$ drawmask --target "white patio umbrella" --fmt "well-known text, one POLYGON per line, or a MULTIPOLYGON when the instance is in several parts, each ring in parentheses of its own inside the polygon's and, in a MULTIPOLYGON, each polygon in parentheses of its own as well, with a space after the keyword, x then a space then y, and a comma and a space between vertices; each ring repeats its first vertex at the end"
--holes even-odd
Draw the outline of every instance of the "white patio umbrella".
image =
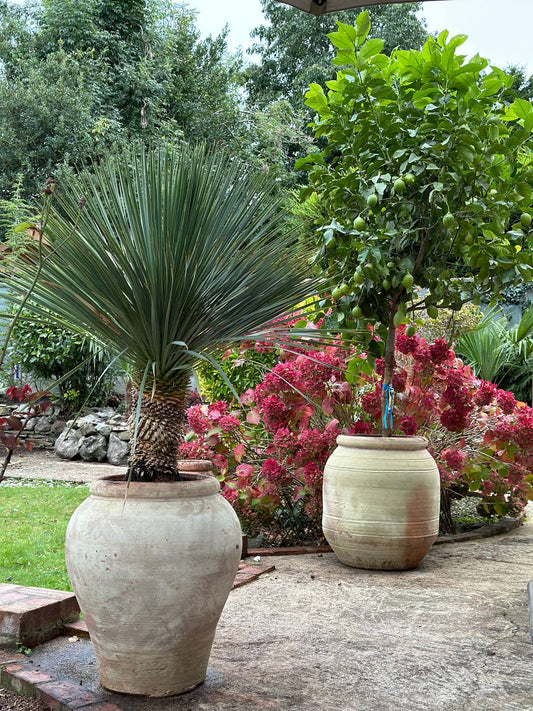
MULTIPOLYGON (((409 2, 413 2, 413 0, 276 0, 282 2, 309 13, 319 16, 325 13, 351 9, 365 6, 378 5, 388 5, 409 2)), ((443 1, 441 0, 424 0, 427 1, 443 1)))

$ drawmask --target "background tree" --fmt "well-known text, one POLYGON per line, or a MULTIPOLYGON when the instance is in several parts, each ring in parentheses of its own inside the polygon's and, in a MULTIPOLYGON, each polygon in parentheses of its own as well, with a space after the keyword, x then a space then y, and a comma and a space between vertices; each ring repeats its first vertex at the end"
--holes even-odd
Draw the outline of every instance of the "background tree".
POLYGON ((225 33, 213 38, 201 39, 195 23, 194 11, 166 0, 44 0, 39 4, 17 5, 11 2, 0 3, 0 197, 7 198, 18 175, 23 174, 24 197, 29 198, 58 166, 81 166, 105 154, 110 147, 133 138, 144 141, 208 140, 221 146, 238 144, 242 124, 235 81, 238 65, 227 53, 225 33))
MULTIPOLYGON (((332 77, 331 61, 333 57, 332 47, 327 38, 327 33, 335 29, 337 20, 352 25, 362 10, 353 10, 326 14, 317 18, 271 0, 261 0, 263 12, 267 23, 255 28, 250 35, 258 40, 247 52, 259 56, 260 62, 249 66, 246 71, 245 82, 250 104, 261 108, 280 99, 287 99, 296 107, 301 107, 303 95, 311 82, 316 82, 322 85, 332 77)), ((384 51, 389 54, 395 48, 420 48, 427 36, 425 22, 416 15, 422 6, 419 2, 400 5, 372 7, 369 11, 372 23, 372 36, 382 38, 385 42, 384 51)))

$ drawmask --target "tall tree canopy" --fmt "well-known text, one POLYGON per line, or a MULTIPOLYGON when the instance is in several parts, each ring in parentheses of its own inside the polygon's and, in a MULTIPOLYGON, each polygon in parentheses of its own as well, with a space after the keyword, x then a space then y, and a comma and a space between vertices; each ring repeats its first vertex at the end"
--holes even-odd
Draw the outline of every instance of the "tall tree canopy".
POLYGON ((8 197, 19 175, 23 176, 24 195, 30 196, 59 165, 79 165, 102 154, 111 145, 126 139, 135 138, 150 141, 162 139, 205 140, 225 145, 230 144, 239 130, 240 117, 235 82, 236 62, 228 57, 225 33, 213 38, 201 39, 192 10, 167 0, 44 0, 40 3, 19 4, 0 0, 0 197, 8 197))
MULTIPOLYGON (((246 73, 246 86, 251 104, 262 108, 279 99, 288 99, 294 106, 301 107, 306 89, 312 81, 324 85, 326 80, 333 78, 331 63, 333 56, 331 45, 326 34, 335 30, 337 20, 352 25, 362 9, 331 13, 316 17, 271 0, 261 0, 264 15, 267 23, 253 29, 252 36, 258 40, 248 51, 260 58, 260 62, 249 66, 246 73)), ((372 24, 372 36, 385 40, 384 51, 390 53, 395 48, 420 48, 427 37, 424 21, 417 16, 421 2, 390 6, 373 6, 369 11, 372 24)))

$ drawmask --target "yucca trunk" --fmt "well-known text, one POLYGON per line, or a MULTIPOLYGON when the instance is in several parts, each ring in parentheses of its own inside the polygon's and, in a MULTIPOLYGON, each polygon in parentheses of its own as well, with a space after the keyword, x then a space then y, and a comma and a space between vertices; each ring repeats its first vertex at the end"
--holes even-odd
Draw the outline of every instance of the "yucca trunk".
POLYGON ((132 481, 176 480, 180 478, 177 466, 177 454, 179 445, 182 439, 188 400, 188 390, 184 389, 169 395, 150 392, 142 395, 136 437, 135 439, 135 426, 138 397, 138 391, 134 393, 133 410, 129 420, 132 444, 132 452, 129 463, 128 478, 132 481))

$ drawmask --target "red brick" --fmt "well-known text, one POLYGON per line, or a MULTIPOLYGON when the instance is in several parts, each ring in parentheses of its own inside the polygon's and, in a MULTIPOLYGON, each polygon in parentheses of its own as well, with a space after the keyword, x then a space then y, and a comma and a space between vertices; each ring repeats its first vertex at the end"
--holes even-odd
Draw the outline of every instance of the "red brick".
POLYGON ((34 646, 60 634, 64 624, 77 619, 79 615, 79 607, 75 596, 69 592, 19 586, 0 586, 0 645, 9 646, 16 646, 22 644, 29 646, 34 646))
POLYGON ((36 696, 45 703, 49 704, 54 711, 65 711, 89 706, 102 700, 101 696, 88 691, 84 689, 80 686, 67 681, 52 681, 36 686, 36 696))
POLYGON ((51 678, 49 675, 39 671, 31 670, 22 670, 16 672, 11 676, 10 683, 11 688, 18 693, 23 695, 33 697, 34 693, 34 687, 36 684, 49 682, 51 678))
POLYGON ((77 635, 78 637, 89 638, 89 633, 86 624, 84 620, 77 620, 63 626, 63 634, 68 635, 77 635))

